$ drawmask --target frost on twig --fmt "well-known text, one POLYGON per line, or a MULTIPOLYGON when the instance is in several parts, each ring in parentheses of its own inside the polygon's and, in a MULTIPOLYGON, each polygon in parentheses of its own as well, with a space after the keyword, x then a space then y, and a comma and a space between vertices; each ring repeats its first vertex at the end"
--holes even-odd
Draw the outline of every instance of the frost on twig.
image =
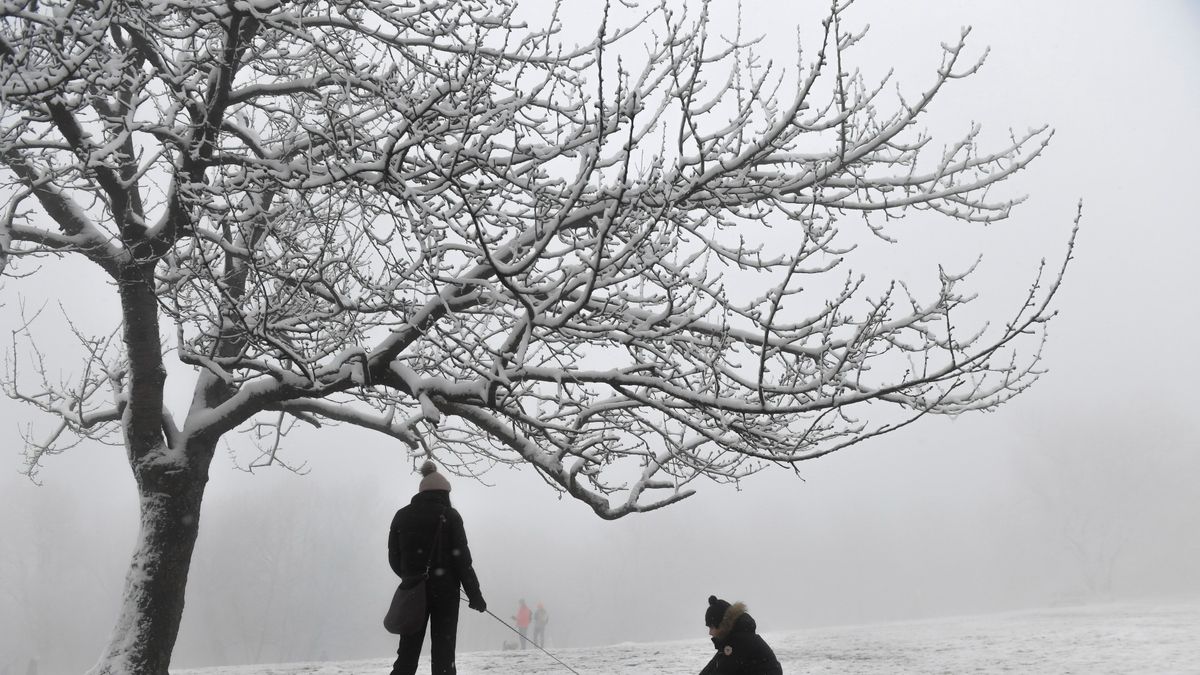
POLYGON ((22 301, 19 310, 21 321, 11 333, 0 384, 8 397, 31 406, 53 418, 51 429, 34 431, 32 424, 22 427, 21 434, 25 447, 23 472, 36 483, 45 457, 61 453, 87 440, 111 443, 125 405, 124 394, 125 368, 115 344, 115 332, 99 337, 89 337, 80 332, 69 317, 65 317, 66 324, 82 351, 81 372, 59 377, 51 376, 60 369, 49 366, 47 356, 32 335, 31 329, 46 307, 28 313, 22 301))
MULTIPOLYGON (((792 71, 763 59, 754 37, 718 35, 707 16, 652 7, 621 24, 622 7, 610 6, 591 41, 567 45, 557 5, 548 20, 522 21, 515 2, 344 2, 141 5, 42 4, 0 24, 0 192, 9 206, 0 222, 0 260, 68 255, 87 257, 117 281, 128 305, 140 281, 150 279, 156 315, 172 328, 174 354, 198 373, 194 403, 180 429, 164 417, 164 442, 172 448, 242 428, 263 453, 248 465, 285 464, 282 441, 291 430, 342 422, 380 431, 414 456, 433 455, 460 472, 479 476, 496 463, 529 465, 549 483, 609 518, 668 505, 690 494, 698 478, 734 482, 770 464, 790 465, 862 442, 929 415, 991 410, 1027 388, 1042 372, 1041 347, 1062 268, 1043 269, 1019 307, 990 310, 991 322, 967 322, 973 274, 931 269, 932 292, 900 280, 882 285, 858 264, 862 241, 896 242, 895 220, 916 214, 969 224, 1003 221, 1022 199, 1004 184, 1045 150, 1052 131, 1038 127, 995 142, 977 125, 960 137, 939 141, 918 122, 956 80, 977 74, 986 52, 972 56, 966 30, 931 61, 928 79, 914 88, 853 69, 854 52, 871 38, 850 28, 849 3, 835 3, 815 42, 802 42, 792 71)), ((42 354, 32 350, 38 393, 27 393, 10 371, 9 393, 55 416, 71 438, 97 438, 121 417, 128 383, 114 342, 83 338, 90 366, 72 384, 49 386, 42 354)), ((31 439, 31 468, 64 440, 31 439)))

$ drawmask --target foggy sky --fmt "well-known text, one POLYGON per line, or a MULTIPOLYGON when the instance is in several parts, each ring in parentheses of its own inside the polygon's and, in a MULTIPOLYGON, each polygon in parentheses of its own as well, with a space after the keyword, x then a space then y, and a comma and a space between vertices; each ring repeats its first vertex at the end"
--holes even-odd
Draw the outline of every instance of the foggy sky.
MULTIPOLYGON (((994 135, 1047 123, 1058 130, 1047 153, 1003 189, 1031 195, 1009 221, 982 228, 916 219, 892 231, 912 248, 955 247, 927 258, 880 258, 869 274, 932 277, 944 257, 960 266, 985 253, 977 282, 982 304, 1004 318, 1041 260, 1061 257, 1078 200, 1084 200, 1084 223, 1044 356, 1049 372, 1035 388, 993 414, 931 420, 790 470, 770 469, 734 487, 702 484, 698 495, 663 511, 607 522, 546 486, 532 472, 498 469, 481 483, 455 478, 452 498, 464 518, 485 597, 497 615, 511 615, 519 598, 544 601, 551 615, 548 640, 558 646, 701 637, 706 596, 745 600, 764 630, 1023 608, 1086 599, 1089 557, 1112 560, 1111 586, 1098 598, 1180 598, 1200 595, 1200 472, 1196 332, 1200 322, 1197 216, 1200 11, 1198 2, 904 2, 859 0, 848 21, 873 26, 857 62, 871 76, 894 66, 906 91, 919 91, 937 65, 939 41, 954 41, 961 25, 974 25, 969 48, 993 47, 982 73, 949 89, 924 123, 939 137, 951 140, 975 119, 994 135)), ((407 502, 418 483, 400 445, 368 432, 341 427, 295 438, 287 457, 308 464, 307 474, 239 471, 222 455, 213 464, 175 665, 233 662, 384 657, 395 650, 379 623, 395 581, 386 563, 386 530, 393 511, 407 502)), ((136 494, 121 448, 90 445, 47 460, 39 488, 20 477, 18 425, 37 421, 32 412, 2 400, 0 414, 9 441, 0 464, 0 668, 38 656, 46 673, 80 671, 96 659, 111 627, 136 529, 136 494)), ((810 32, 825 3, 774 3, 770 12, 747 11, 746 32, 770 31, 770 44, 790 66, 791 25, 810 32)), ((61 266, 50 264, 32 281, 5 281, 0 328, 13 328, 17 293, 69 287, 61 266)), ((463 649, 498 648, 506 632, 486 616, 464 611, 459 640, 463 649)), ((68 305, 76 315, 99 314, 106 300, 91 297, 68 305)), ((244 465, 248 457, 233 437, 231 452, 244 465)), ((717 1, 718 17, 728 18, 733 3, 717 1)))

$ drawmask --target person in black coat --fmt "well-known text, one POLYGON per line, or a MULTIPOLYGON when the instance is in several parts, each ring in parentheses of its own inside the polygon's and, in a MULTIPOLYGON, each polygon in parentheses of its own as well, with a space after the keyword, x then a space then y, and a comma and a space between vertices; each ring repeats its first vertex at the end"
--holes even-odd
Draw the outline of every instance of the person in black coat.
POLYGON ((450 484, 430 460, 421 466, 422 479, 417 493, 408 505, 398 510, 391 523, 388 542, 389 562, 393 571, 402 578, 422 575, 429 565, 429 576, 426 583, 428 620, 419 633, 401 636, 396 660, 390 675, 415 675, 427 625, 431 633, 430 647, 433 675, 456 675, 455 651, 461 587, 465 592, 471 609, 483 612, 487 608, 473 565, 462 518, 449 501, 450 484))
POLYGON ((782 675, 782 668, 773 651, 761 636, 756 633, 756 623, 741 602, 732 604, 711 595, 705 615, 705 622, 717 652, 699 675, 782 675))

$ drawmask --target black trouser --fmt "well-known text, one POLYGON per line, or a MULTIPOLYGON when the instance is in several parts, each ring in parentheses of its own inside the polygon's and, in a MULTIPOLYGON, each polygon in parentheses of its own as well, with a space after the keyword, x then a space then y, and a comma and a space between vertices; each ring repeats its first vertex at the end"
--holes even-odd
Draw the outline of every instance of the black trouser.
POLYGON ((430 642, 433 675, 456 675, 455 656, 456 638, 460 599, 458 581, 454 580, 452 584, 445 579, 427 583, 427 608, 428 620, 419 633, 401 636, 398 653, 391 675, 415 675, 427 627, 431 633, 430 642))

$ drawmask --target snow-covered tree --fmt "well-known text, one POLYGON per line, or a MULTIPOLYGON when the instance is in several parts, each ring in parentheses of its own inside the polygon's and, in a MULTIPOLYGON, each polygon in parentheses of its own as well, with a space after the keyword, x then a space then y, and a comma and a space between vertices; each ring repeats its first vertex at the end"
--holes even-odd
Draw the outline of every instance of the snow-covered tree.
POLYGON ((7 391, 57 419, 47 436, 29 437, 29 469, 81 439, 120 439, 141 495, 141 529, 116 630, 94 673, 165 674, 176 637, 210 464, 221 437, 240 429, 260 443, 263 463, 282 461, 279 441, 296 425, 354 424, 387 434, 414 457, 430 455, 459 473, 476 474, 496 463, 523 463, 606 519, 658 508, 689 496, 696 479, 736 480, 768 464, 794 464, 878 436, 923 416, 993 409, 1037 379, 1044 328, 1062 269, 1031 279, 1026 300, 1004 318, 972 329, 955 323, 972 297, 960 275, 938 270, 939 288, 923 297, 897 282, 874 290, 849 267, 854 229, 887 240, 890 221, 916 211, 979 224, 1005 219, 1018 199, 997 196, 997 185, 1027 165, 1047 146, 1049 130, 1035 129, 986 150, 973 126, 964 137, 937 143, 915 124, 945 86, 979 69, 961 41, 947 44, 925 87, 910 97, 847 66, 861 35, 842 28, 844 6, 834 3, 816 43, 797 50, 797 67, 780 70, 757 54, 754 40, 712 34, 706 17, 657 6, 618 27, 606 9, 593 40, 573 46, 563 39, 558 6, 538 29, 519 23, 511 0, 181 0, 175 3, 17 0, 0 8, 0 269, 13 277, 83 258, 105 272, 121 305, 111 338, 79 332, 89 358, 72 382, 37 381, 52 353, 12 361, 7 391), (187 410, 170 410, 163 393, 169 359, 191 368, 195 394, 187 410))

